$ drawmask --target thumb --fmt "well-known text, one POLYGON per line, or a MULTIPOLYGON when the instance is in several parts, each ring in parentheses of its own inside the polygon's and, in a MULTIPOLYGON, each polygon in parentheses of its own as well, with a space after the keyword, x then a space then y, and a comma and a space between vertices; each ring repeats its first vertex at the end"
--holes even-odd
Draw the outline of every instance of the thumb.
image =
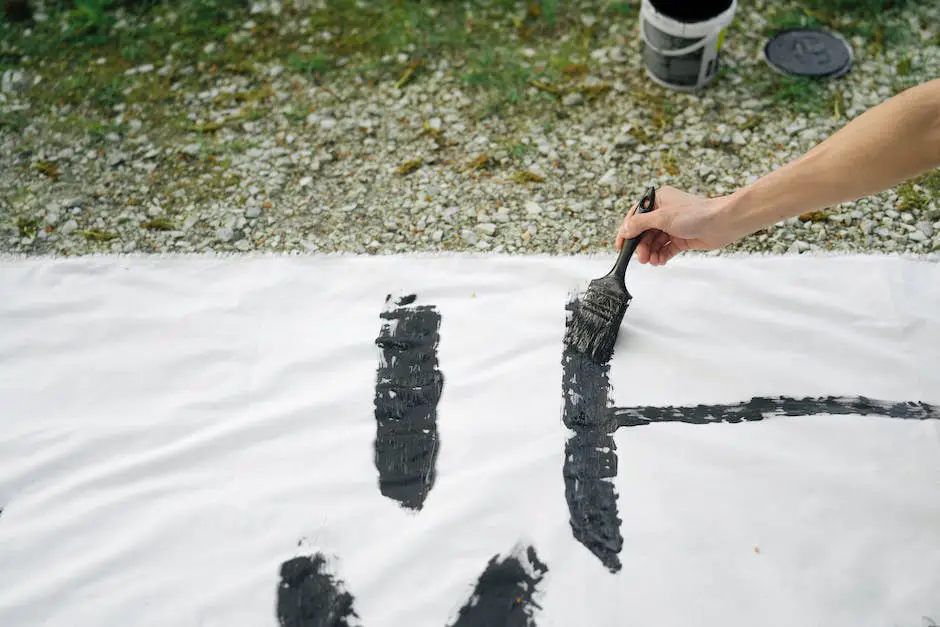
POLYGON ((667 219, 666 212, 662 210, 654 210, 647 213, 631 215, 619 232, 626 238, 630 239, 638 236, 644 232, 653 229, 666 231, 667 219))

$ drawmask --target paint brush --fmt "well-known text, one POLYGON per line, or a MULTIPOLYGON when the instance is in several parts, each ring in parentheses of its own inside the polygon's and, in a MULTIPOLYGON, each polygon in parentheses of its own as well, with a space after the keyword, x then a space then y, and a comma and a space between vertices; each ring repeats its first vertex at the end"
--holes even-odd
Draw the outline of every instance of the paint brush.
MULTIPOLYGON (((566 346, 585 355, 598 364, 606 363, 611 357, 621 323, 632 298, 625 285, 624 276, 628 264, 643 233, 624 241, 614 266, 608 274, 590 282, 584 296, 574 309, 572 321, 567 330, 564 341, 566 346)), ((655 188, 651 187, 639 203, 636 213, 647 213, 653 209, 655 202, 655 188)))

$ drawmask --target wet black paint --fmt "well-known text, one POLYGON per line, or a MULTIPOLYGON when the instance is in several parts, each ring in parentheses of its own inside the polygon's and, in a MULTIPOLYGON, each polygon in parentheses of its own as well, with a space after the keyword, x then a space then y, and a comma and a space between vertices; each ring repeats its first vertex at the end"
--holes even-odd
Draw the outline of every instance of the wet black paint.
MULTIPOLYGON (((616 408, 610 402, 609 364, 596 362, 566 347, 562 355, 563 374, 563 423, 573 432, 566 443, 563 470, 565 493, 574 538, 598 558, 612 574, 622 569, 619 555, 623 545, 617 499, 613 481, 617 475, 617 458, 614 435, 618 427, 632 427, 665 422, 680 422, 692 424, 733 423, 757 421, 776 416, 851 415, 874 415, 898 419, 940 419, 940 407, 920 402, 896 402, 862 397, 755 397, 743 403, 681 406, 647 406, 616 408)), ((576 298, 566 305, 568 327, 579 304, 576 298)))
POLYGON ((660 407, 651 406, 613 409, 612 414, 619 425, 625 427, 639 426, 659 422, 681 422, 693 424, 726 423, 736 423, 744 421, 756 421, 775 416, 846 415, 875 415, 891 418, 923 420, 928 419, 940 419, 940 407, 920 402, 894 402, 862 397, 839 397, 830 396, 797 398, 785 397, 756 397, 744 403, 677 407, 668 406, 660 407))
POLYGON ((413 510, 420 510, 435 481, 436 461, 440 446, 437 428, 437 406, 443 389, 444 377, 438 369, 437 351, 441 318, 433 306, 412 306, 418 297, 410 294, 393 303, 390 296, 386 298, 387 309, 379 316, 385 321, 375 342, 383 350, 378 368, 374 402, 377 430, 374 451, 374 461, 379 474, 379 486, 382 494, 413 510))
POLYGON ((344 590, 344 584, 327 571, 325 559, 322 554, 318 553, 312 556, 297 557, 283 563, 280 569, 281 580, 278 587, 277 602, 277 614, 280 627, 352 627, 359 624, 358 617, 353 608, 354 602, 353 596, 344 590))
MULTIPOLYGON (((582 353, 567 347, 562 356, 563 384, 563 422, 572 432, 567 441, 563 469, 565 496, 569 511, 569 521, 574 538, 589 550, 612 572, 620 571, 621 565, 618 555, 623 543, 617 506, 617 497, 612 480, 617 475, 617 459, 613 434, 619 424, 611 412, 609 397, 609 365, 596 363, 582 353)), ((571 324, 578 305, 577 299, 568 303, 567 327, 571 324)))
POLYGON ((612 480, 617 474, 617 458, 613 436, 602 433, 586 431, 578 433, 567 440, 563 470, 566 499, 569 511, 569 521, 574 538, 594 554, 609 571, 616 572, 621 569, 621 562, 618 556, 622 548, 621 520, 618 514, 617 497, 612 480))
POLYGON ((476 584, 470 599, 459 611, 457 619, 450 627, 536 627, 533 613, 533 609, 541 609, 534 599, 538 586, 548 571, 548 567, 538 559, 536 552, 530 545, 523 554, 512 555, 500 561, 498 555, 491 558, 476 584))

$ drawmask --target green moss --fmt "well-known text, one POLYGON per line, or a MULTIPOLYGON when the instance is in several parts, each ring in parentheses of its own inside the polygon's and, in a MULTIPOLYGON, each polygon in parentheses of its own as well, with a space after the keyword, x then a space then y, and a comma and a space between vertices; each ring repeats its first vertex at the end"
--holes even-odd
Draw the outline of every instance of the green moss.
POLYGON ((16 224, 18 232, 20 237, 33 238, 37 235, 41 224, 40 220, 32 218, 26 218, 22 217, 17 219, 16 224))
POLYGON ((113 240, 120 236, 116 233, 98 230, 80 230, 75 232, 85 237, 87 240, 97 242, 105 242, 113 240))
POLYGON ((173 231, 176 227, 172 220, 165 218, 155 218, 141 224, 141 227, 148 230, 165 231, 173 231))
POLYGON ((907 181, 898 186, 897 190, 899 201, 897 207, 897 211, 920 211, 926 209, 929 201, 927 195, 919 188, 918 184, 921 180, 907 181))
POLYGON ((12 112, 0 111, 0 132, 7 131, 13 134, 20 134, 29 124, 30 118, 21 112, 12 112))
POLYGON ((829 216, 826 212, 820 211, 815 211, 802 214, 797 218, 802 222, 811 222, 815 223, 820 222, 825 222, 829 220, 829 216))
POLYGON ((48 161, 39 161, 34 166, 36 171, 51 179, 57 179, 60 174, 58 167, 55 163, 48 161))
POLYGON ((405 176, 410 174, 414 172, 420 168, 423 163, 422 159, 418 158, 406 162, 401 166, 397 170, 397 174, 405 176))
POLYGON ((897 62, 896 67, 896 71, 898 75, 903 76, 907 76, 911 74, 912 70, 912 59, 908 56, 904 56, 897 62))
POLYGON ((543 177, 530 171, 521 170, 515 172, 512 176, 512 180, 520 184, 535 183, 539 183, 544 181, 543 177))

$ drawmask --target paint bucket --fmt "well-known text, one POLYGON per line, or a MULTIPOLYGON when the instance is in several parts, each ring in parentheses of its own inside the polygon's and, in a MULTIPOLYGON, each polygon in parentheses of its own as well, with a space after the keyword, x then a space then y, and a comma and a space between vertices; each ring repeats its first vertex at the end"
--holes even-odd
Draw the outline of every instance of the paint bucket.
POLYGON ((640 15, 640 32, 644 45, 644 56, 647 76, 656 83, 672 89, 687 91, 698 89, 709 83, 717 74, 719 62, 719 50, 737 7, 737 0, 642 0, 640 15))

